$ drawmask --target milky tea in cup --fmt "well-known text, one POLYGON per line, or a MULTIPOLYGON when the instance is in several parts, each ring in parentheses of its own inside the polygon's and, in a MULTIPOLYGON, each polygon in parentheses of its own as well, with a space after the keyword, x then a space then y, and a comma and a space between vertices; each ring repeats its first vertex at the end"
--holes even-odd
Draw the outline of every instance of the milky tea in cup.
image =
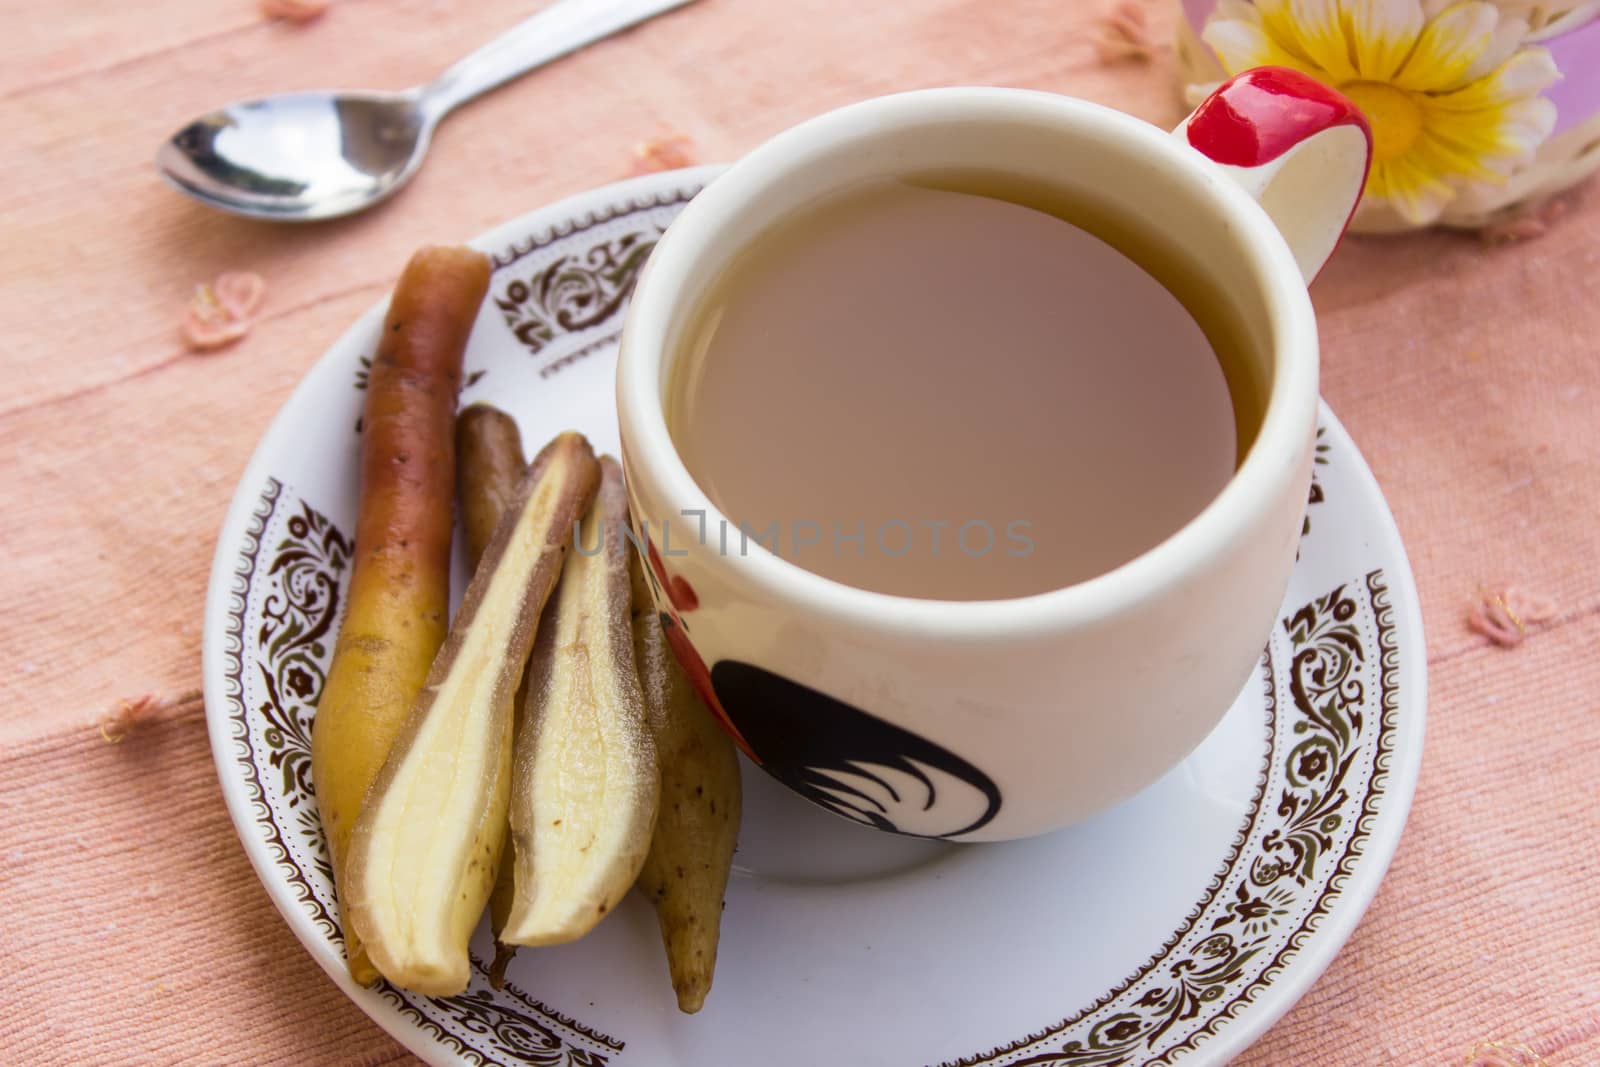
POLYGON ((750 552, 758 544, 807 570, 861 589, 923 599, 990 600, 1041 594, 1109 572, 1165 540, 1209 504, 1235 471, 1260 426, 1266 389, 1255 377, 1231 303, 1217 294, 1215 280, 1164 250, 1161 236, 1108 206, 995 171, 907 174, 832 193, 749 240, 694 308, 666 390, 667 429, 689 472, 729 522, 716 536, 719 552, 750 552))

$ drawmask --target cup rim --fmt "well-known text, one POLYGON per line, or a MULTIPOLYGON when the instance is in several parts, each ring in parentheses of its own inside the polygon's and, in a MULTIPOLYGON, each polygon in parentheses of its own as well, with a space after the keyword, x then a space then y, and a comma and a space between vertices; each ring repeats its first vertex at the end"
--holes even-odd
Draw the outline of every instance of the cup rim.
POLYGON ((958 108, 982 116, 1031 119, 1070 125, 1091 138, 1119 139, 1124 151, 1144 155, 1148 164, 1182 169, 1213 210, 1225 215, 1247 261, 1253 261, 1270 330, 1272 384, 1255 442, 1227 482, 1199 513, 1156 545, 1112 569, 1071 585, 1013 598, 977 600, 926 599, 872 591, 814 573, 756 543, 737 556, 720 555, 712 566, 733 576, 736 583, 815 615, 863 628, 930 637, 988 636, 1003 638, 1083 625, 1155 598, 1180 583, 1186 573, 1221 555, 1254 515, 1271 503, 1317 414, 1319 348, 1313 308, 1294 255, 1263 208, 1219 168, 1154 124, 1091 102, 1036 90, 990 87, 944 87, 880 96, 823 113, 775 135, 715 177, 671 223, 640 275, 624 324, 617 373, 617 400, 626 462, 632 470, 647 468, 660 496, 686 513, 735 528, 690 474, 667 429, 662 375, 672 328, 689 309, 676 300, 678 287, 702 245, 721 234, 733 210, 755 198, 799 158, 824 150, 846 134, 868 134, 892 124, 936 122, 958 108))

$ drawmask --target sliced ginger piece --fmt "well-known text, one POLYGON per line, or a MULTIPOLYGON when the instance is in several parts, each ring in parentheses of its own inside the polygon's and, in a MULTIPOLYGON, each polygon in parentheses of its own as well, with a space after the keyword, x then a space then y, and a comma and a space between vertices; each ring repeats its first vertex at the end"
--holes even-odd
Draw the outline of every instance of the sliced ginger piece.
POLYGON ((509 945, 545 945, 569 942, 583 936, 617 905, 635 881, 649 848, 658 805, 658 769, 635 664, 631 628, 626 495, 620 466, 610 457, 602 458, 602 483, 540 630, 528 673, 527 699, 516 740, 510 821, 515 851, 515 890, 511 911, 499 938, 509 945))
POLYGON ((348 867, 350 918, 376 968, 395 985, 429 995, 452 995, 465 990, 469 977, 468 941, 489 897, 505 840, 512 743, 512 707, 543 609, 557 580, 576 519, 591 505, 600 473, 589 444, 578 434, 562 434, 535 459, 494 534, 412 712, 367 797, 353 832, 348 867))
MULTIPOLYGON (((460 410, 456 424, 457 480, 460 510, 469 568, 475 570, 505 511, 513 499, 527 467, 516 422, 509 414, 480 401, 460 410)), ((492 987, 502 988, 506 968, 516 950, 497 939, 510 912, 514 894, 513 864, 508 853, 502 852, 490 901, 491 927, 496 937, 495 956, 488 971, 492 987)), ((513 705, 519 710, 525 702, 520 689, 513 705)))

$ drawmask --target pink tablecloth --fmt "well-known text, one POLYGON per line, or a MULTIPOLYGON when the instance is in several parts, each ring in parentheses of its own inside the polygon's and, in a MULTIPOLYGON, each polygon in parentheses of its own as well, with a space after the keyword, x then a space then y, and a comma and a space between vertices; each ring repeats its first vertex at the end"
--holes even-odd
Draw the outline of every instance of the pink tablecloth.
MULTIPOLYGON (((1 1061, 23 1063, 395 1063, 407 1055, 344 999, 301 950, 251 874, 218 793, 197 701, 113 747, 93 724, 116 698, 197 687, 203 593, 214 536, 236 479, 268 420, 325 345, 386 290, 413 245, 463 238, 539 203, 624 175, 635 143, 669 131, 691 136, 700 160, 730 158, 802 116, 873 93, 941 83, 1005 83, 1087 95, 1165 124, 1179 118, 1167 50, 1150 62, 1102 63, 1089 40, 1100 5, 1052 0, 924 0, 877 4, 831 0, 709 0, 568 60, 452 118, 414 188, 369 216, 312 228, 277 228, 213 215, 163 188, 149 163, 156 143, 182 119, 220 101, 313 83, 396 86, 421 80, 528 11, 514 0, 340 0, 322 21, 301 28, 261 21, 251 0, 7 4, 0 13, 8 60, 0 68, 0 327, 8 387, 0 401, 0 591, 9 607, 0 621, 0 900, 1 1061), (174 325, 194 284, 224 269, 258 270, 270 283, 264 318, 245 342, 214 357, 186 354, 174 325)), ((1600 1063, 1600 298, 1600 197, 1587 195, 1542 239, 1498 250, 1452 234, 1348 242, 1315 290, 1325 341, 1325 393, 1371 461, 1392 502, 1421 583, 1433 684, 1428 748, 1410 828, 1368 917, 1316 988, 1240 1062, 1247 1064, 1462 1064, 1480 1041, 1523 1043, 1554 1067, 1600 1063), (1470 603, 1510 582, 1556 599, 1559 613, 1517 649, 1494 648, 1464 625, 1470 603)), ((1172 10, 1151 3, 1156 37, 1164 41, 1172 10)))

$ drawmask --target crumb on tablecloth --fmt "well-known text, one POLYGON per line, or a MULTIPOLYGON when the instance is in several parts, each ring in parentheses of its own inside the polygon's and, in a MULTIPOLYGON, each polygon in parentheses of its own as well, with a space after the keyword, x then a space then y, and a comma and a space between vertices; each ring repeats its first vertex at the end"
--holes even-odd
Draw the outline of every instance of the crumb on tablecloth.
POLYGON ((1550 620, 1556 614, 1556 604, 1551 598, 1526 591, 1518 587, 1508 586, 1502 592, 1486 591, 1481 594, 1470 610, 1467 621, 1470 629, 1488 638, 1492 643, 1505 648, 1516 647, 1526 639, 1530 627, 1550 620))
POLYGON ((265 18, 279 18, 293 22, 308 22, 321 16, 329 6, 330 0, 259 0, 259 10, 265 18))
POLYGON ((142 726, 175 719, 198 707, 204 707, 202 690, 194 689, 164 696, 151 693, 119 700, 96 723, 98 730, 105 742, 119 744, 130 734, 142 726))
POLYGON ((186 308, 182 324, 182 331, 188 347, 195 351, 213 351, 230 345, 247 334, 254 323, 254 314, 264 295, 265 283, 261 276, 252 272, 223 272, 212 283, 198 285, 186 308))
POLYGON ((672 134, 634 145, 631 173, 637 175, 682 168, 694 165, 696 161, 692 152, 693 140, 686 135, 672 134))
POLYGON ((1095 40, 1095 50, 1103 63, 1113 63, 1128 60, 1147 63, 1155 53, 1145 8, 1135 0, 1122 0, 1110 12, 1101 17, 1095 40))

